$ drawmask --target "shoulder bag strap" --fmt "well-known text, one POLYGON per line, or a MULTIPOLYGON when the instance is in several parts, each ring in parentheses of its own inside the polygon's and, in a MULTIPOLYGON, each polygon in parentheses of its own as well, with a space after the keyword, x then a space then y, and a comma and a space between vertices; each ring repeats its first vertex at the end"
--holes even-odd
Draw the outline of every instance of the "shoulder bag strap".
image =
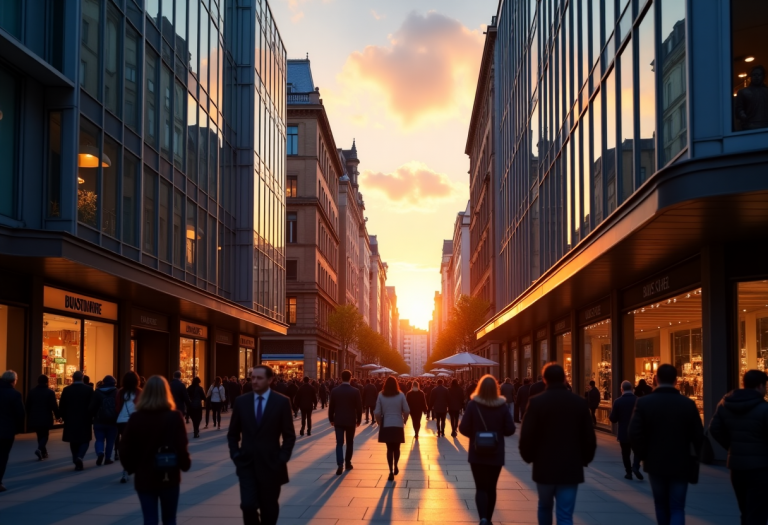
POLYGON ((481 412, 479 408, 477 401, 475 406, 477 411, 477 412, 480 417, 482 423, 486 432, 488 431, 487 427, 481 412))

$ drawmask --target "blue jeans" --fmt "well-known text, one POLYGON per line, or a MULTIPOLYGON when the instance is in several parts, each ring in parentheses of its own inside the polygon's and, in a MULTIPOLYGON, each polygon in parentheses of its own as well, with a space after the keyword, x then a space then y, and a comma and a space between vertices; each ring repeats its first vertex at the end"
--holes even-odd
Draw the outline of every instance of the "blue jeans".
POLYGON ((552 513, 554 504, 556 503, 556 508, 555 512, 558 525, 572 525, 578 485, 558 485, 537 483, 537 488, 539 496, 538 507, 538 521, 539 525, 551 525, 553 521, 552 513))
POLYGON ((97 454, 105 454, 107 459, 111 459, 114 446, 117 435, 117 426, 114 425, 94 423, 93 427, 95 438, 95 442, 94 446, 97 454), (105 441, 106 443, 106 451, 105 448, 105 441))
POLYGON ((685 506, 688 484, 685 480, 673 479, 668 477, 649 474, 649 479, 652 490, 657 521, 659 525, 684 525, 685 521, 685 506))
POLYGON ((353 447, 355 432, 355 426, 345 427, 335 426, 336 442, 336 461, 338 466, 341 466, 345 463, 351 463, 353 452, 353 447), (343 447, 346 436, 346 453, 345 455, 343 447))
POLYGON ((143 492, 137 492, 141 506, 142 512, 144 519, 144 525, 159 525, 160 516, 158 512, 158 499, 160 504, 163 525, 176 525, 176 515, 180 490, 180 486, 176 486, 157 491, 143 492))

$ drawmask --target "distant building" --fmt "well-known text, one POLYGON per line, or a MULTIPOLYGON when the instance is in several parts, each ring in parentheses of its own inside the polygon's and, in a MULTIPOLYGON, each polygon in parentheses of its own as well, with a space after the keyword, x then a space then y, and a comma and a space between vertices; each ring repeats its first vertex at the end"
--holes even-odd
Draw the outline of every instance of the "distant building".
POLYGON ((405 361, 410 367, 410 375, 417 376, 425 372, 424 366, 428 357, 429 335, 428 331, 419 329, 411 326, 408 320, 400 320, 400 346, 399 350, 405 361))
POLYGON ((453 251, 451 257, 451 266, 450 271, 451 275, 452 293, 452 307, 461 295, 470 295, 470 256, 471 252, 470 233, 470 203, 468 200, 466 210, 457 214, 454 226, 453 251))

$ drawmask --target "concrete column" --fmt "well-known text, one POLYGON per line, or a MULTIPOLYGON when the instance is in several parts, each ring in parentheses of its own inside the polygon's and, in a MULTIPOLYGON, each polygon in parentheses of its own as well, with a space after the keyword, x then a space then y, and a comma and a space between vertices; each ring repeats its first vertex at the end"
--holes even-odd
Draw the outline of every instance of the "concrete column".
MULTIPOLYGON (((33 276, 31 280, 29 308, 28 336, 29 346, 26 384, 27 390, 32 386, 37 384, 37 377, 42 374, 43 323, 44 282, 41 276, 33 276)), ((24 380, 19 383, 25 384, 24 380)))
POLYGON ((730 388, 737 386, 733 384, 736 355, 729 337, 729 319, 733 314, 733 306, 731 298, 731 285, 726 281, 724 252, 721 245, 708 245, 702 251, 702 337, 704 404, 705 423, 709 421, 714 413, 717 404, 730 388))
POLYGON ((169 328, 169 372, 171 375, 180 368, 180 317, 177 315, 169 316, 170 327, 169 328))
POLYGON ((304 375, 311 378, 317 377, 317 370, 318 344, 316 340, 304 340, 303 348, 304 350, 304 375))
MULTIPOLYGON (((496 362, 500 363, 500 344, 496 343, 492 343, 489 347, 489 359, 496 362)), ((490 374, 498 378, 503 381, 504 377, 499 375, 501 368, 500 366, 490 366, 490 374)))
POLYGON ((120 382, 124 374, 130 370, 131 331, 132 309, 132 305, 130 301, 123 300, 118 303, 118 312, 116 365, 118 382, 120 382))

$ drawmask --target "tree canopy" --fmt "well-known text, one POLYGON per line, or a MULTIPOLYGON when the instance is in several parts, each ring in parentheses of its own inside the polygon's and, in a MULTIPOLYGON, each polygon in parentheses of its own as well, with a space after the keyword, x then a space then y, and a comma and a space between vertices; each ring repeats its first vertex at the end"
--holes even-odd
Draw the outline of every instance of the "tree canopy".
POLYGON ((461 295, 451 309, 446 325, 439 334, 425 366, 427 370, 432 368, 434 362, 462 351, 471 352, 476 344, 476 336, 475 332, 483 323, 489 306, 488 302, 480 298, 465 295, 461 295))
POLYGON ((337 307, 334 312, 329 315, 328 320, 328 325, 329 329, 339 341, 341 346, 339 360, 342 369, 346 367, 347 359, 347 354, 350 346, 355 345, 358 339, 361 327, 366 326, 362 315, 358 310, 356 306, 351 304, 345 304, 337 307))

